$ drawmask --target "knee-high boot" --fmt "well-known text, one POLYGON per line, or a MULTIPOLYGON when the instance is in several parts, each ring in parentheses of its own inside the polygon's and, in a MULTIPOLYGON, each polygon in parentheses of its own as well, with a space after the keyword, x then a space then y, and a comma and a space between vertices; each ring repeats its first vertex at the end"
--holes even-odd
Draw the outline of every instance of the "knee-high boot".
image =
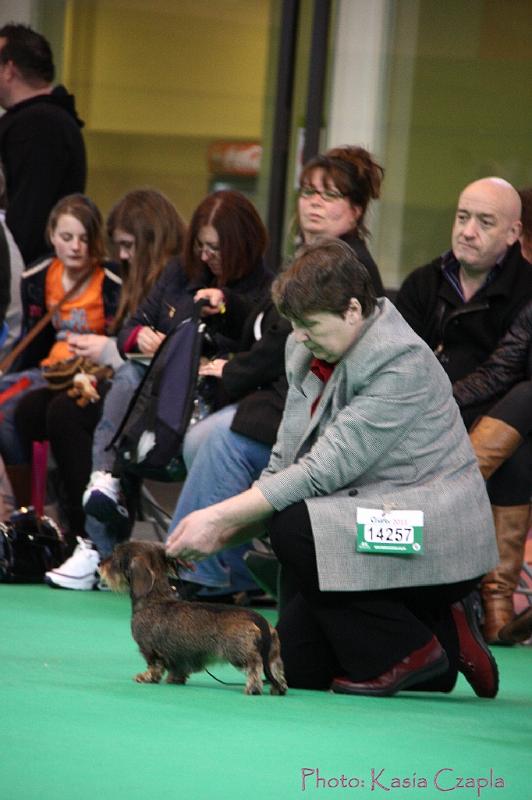
MULTIPOLYGON (((528 530, 529 504, 520 506, 492 506, 500 561, 496 569, 484 578, 481 591, 485 615, 484 636, 488 642, 495 643, 503 641, 498 636, 500 629, 512 620, 514 613, 512 596, 517 586, 524 555, 524 549, 528 530)), ((517 449, 523 443, 523 438, 517 430, 504 421, 484 415, 475 423, 470 432, 470 438, 484 479, 488 480, 493 474, 517 449)))
POLYGON ((514 618, 513 594, 517 586, 523 562, 525 544, 528 533, 530 504, 517 506, 492 506, 499 552, 499 563, 495 569, 484 577, 481 586, 481 592, 485 617, 483 632, 487 643, 504 643, 504 639, 499 636, 499 631, 514 618))
POLYGON ((487 416, 482 416, 473 426, 470 431, 470 440, 476 455, 482 475, 486 481, 501 466, 503 462, 511 456, 523 442, 523 438, 517 430, 508 424, 501 420, 487 416))

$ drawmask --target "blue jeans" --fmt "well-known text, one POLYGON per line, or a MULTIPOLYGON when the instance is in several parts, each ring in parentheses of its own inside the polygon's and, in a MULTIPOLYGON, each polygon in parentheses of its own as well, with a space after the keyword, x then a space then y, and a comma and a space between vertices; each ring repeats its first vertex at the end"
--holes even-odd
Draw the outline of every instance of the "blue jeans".
POLYGON ((30 385, 0 405, 0 452, 5 464, 22 464, 31 462, 31 454, 26 452, 20 440, 14 421, 14 415, 16 407, 22 396, 31 391, 48 386, 47 380, 42 376, 41 368, 37 367, 24 371, 6 374, 0 378, 0 392, 7 390, 19 381, 26 378, 30 381, 30 385))
MULTIPOLYGON (((185 438, 184 456, 188 471, 170 526, 171 532, 183 518, 193 511, 201 509, 245 491, 260 474, 269 461, 271 447, 230 430, 236 406, 228 406, 206 418, 190 429, 185 438)), ((195 570, 180 570, 180 577, 213 589, 219 589, 221 594, 235 593, 257 588, 242 556, 251 548, 248 543, 224 551, 197 564, 195 570)))
MULTIPOLYGON (((146 370, 146 366, 138 362, 128 361, 117 370, 113 378, 112 384, 105 398, 101 418, 94 432, 92 455, 92 470, 112 471, 115 459, 115 450, 106 450, 120 424, 135 391, 139 385, 146 370)), ((85 529, 86 533, 98 550, 102 558, 109 556, 117 543, 127 538, 130 532, 129 527, 118 529, 113 528, 113 524, 101 522, 89 515, 85 517, 85 529)))
POLYGON ((132 361, 128 361, 117 370, 113 378, 111 387, 105 398, 101 418, 94 432, 92 456, 92 471, 100 470, 108 472, 112 470, 115 459, 114 450, 105 450, 117 431, 135 391, 139 385, 148 367, 140 363, 132 361))
POLYGON ((111 555, 115 546, 120 542, 128 539, 131 531, 129 525, 122 526, 122 529, 114 528, 112 524, 108 522, 103 523, 90 515, 86 515, 85 520, 85 531, 87 536, 95 546, 101 557, 103 559, 111 555))

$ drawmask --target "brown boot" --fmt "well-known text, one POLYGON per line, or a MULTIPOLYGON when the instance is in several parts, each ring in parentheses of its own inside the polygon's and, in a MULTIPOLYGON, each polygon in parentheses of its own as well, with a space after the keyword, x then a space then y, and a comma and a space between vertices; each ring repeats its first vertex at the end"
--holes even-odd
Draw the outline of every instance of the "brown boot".
POLYGON ((496 568, 483 579, 481 589, 485 618, 483 629, 484 637, 488 643, 497 644, 503 643, 498 634, 501 629, 514 618, 513 594, 517 586, 524 557, 524 549, 528 531, 530 505, 518 506, 492 506, 500 561, 496 568))
POLYGON ((514 453, 524 440, 517 430, 501 420, 487 416, 483 416, 472 427, 469 434, 471 442, 477 458, 482 475, 486 481, 502 464, 508 458, 514 453))
POLYGON ((499 631, 499 637, 502 642, 507 643, 520 643, 525 641, 532 636, 532 606, 529 606, 517 616, 507 625, 499 631))

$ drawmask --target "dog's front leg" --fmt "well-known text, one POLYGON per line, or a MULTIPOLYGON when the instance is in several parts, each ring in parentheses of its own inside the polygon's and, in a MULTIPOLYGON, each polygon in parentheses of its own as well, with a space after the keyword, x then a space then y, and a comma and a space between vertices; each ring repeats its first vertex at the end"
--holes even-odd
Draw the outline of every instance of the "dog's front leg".
POLYGON ((134 679, 136 682, 143 683, 159 683, 165 672, 165 666, 160 662, 148 663, 148 668, 145 672, 137 674, 134 679))

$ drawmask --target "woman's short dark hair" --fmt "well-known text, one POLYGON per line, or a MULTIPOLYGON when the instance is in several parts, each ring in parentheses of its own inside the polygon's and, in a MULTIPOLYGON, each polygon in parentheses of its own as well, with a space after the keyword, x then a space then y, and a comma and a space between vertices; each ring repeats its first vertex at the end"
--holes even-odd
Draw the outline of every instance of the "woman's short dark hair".
POLYGON ((361 147, 347 145, 330 149, 324 154, 317 155, 305 164, 300 175, 300 186, 311 185, 313 172, 318 169, 323 170, 323 182, 326 188, 331 188, 333 184, 354 206, 358 206, 361 210, 361 215, 358 220, 356 230, 360 238, 364 238, 369 234, 364 224, 364 219, 370 200, 379 198, 381 185, 384 175, 384 170, 367 150, 361 147))
POLYGON ((55 72, 52 53, 49 43, 46 38, 26 25, 11 23, 0 27, 0 36, 7 40, 0 52, 0 62, 6 64, 9 60, 15 64, 23 78, 30 83, 37 82, 51 83, 54 79, 55 72))
POLYGON ((343 316, 348 309, 351 298, 356 298, 360 303, 363 317, 368 317, 376 306, 376 297, 372 282, 367 269, 357 258, 353 250, 344 242, 338 239, 321 239, 298 250, 292 263, 275 281, 272 287, 273 299, 280 313, 285 317, 292 320, 302 320, 311 313, 327 312, 343 316))
POLYGON ((77 193, 69 195, 58 201, 51 211, 48 219, 46 233, 49 241, 57 225, 59 218, 64 215, 70 215, 77 219, 83 226, 87 235, 89 255, 94 265, 102 261, 105 255, 103 228, 103 222, 101 214, 95 203, 85 195, 77 193))
POLYGON ((184 250, 184 267, 190 279, 199 279, 203 274, 205 268, 195 249, 200 227, 211 225, 219 236, 220 258, 222 274, 218 278, 218 285, 223 286, 241 278, 253 271, 263 256, 267 242, 267 233, 259 215, 253 204, 240 192, 232 190, 220 190, 208 195, 200 204, 195 211, 190 222, 184 250))

